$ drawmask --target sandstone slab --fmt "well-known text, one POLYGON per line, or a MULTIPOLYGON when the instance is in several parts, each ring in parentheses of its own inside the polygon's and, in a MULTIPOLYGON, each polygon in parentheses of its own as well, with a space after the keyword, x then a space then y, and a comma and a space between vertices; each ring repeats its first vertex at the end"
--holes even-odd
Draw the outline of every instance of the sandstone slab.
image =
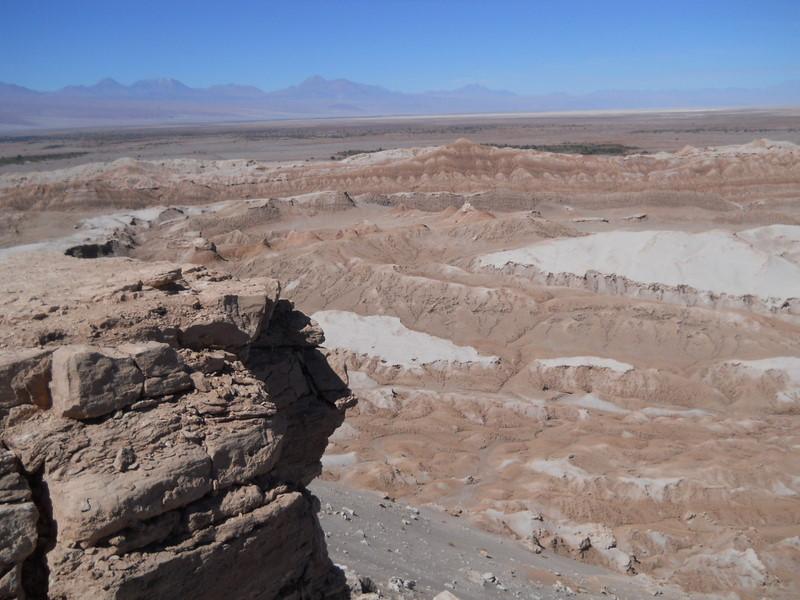
POLYGON ((130 355, 141 372, 144 378, 143 396, 148 397, 156 397, 185 391, 192 388, 192 382, 178 353, 166 343, 152 341, 138 344, 122 344, 117 348, 122 352, 130 355))
POLYGON ((62 416, 79 419, 84 419, 102 416, 133 403, 141 397, 143 391, 144 377, 131 356, 113 349, 103 349, 91 346, 78 345, 59 348, 53 353, 51 390, 53 399, 53 408, 62 416))

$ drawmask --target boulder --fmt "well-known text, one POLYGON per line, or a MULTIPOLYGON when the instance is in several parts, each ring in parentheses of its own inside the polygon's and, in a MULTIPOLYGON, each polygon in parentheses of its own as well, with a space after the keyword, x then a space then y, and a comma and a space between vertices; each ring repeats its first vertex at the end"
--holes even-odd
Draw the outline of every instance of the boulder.
POLYGON ((261 334, 262 328, 270 319, 280 293, 280 286, 275 280, 264 279, 254 283, 232 286, 223 293, 216 286, 200 293, 199 302, 203 305, 203 310, 196 320, 184 328, 180 337, 182 345, 195 350, 206 349, 222 349, 237 352, 246 347, 261 334))
POLYGON ((273 599, 305 598, 318 599, 339 597, 325 577, 332 567, 325 559, 324 542, 317 526, 310 501, 301 494, 294 492, 279 495, 274 501, 245 514, 231 517, 214 529, 203 544, 181 547, 179 552, 158 547, 137 555, 125 555, 113 563, 104 562, 102 570, 79 567, 78 572, 69 560, 52 567, 50 596, 69 599, 96 598, 123 600, 138 600, 142 598, 189 598, 207 600, 227 597, 273 599))
POLYGON ((177 285, 177 282, 182 278, 182 268, 173 268, 153 274, 153 275, 147 278, 143 279, 143 285, 157 289, 167 290, 177 285))
POLYGON ((203 237, 197 237, 192 240, 192 247, 196 250, 201 251, 216 252, 217 250, 216 246, 214 243, 203 237))
POLYGON ((118 240, 107 240, 102 242, 81 244, 70 247, 65 250, 65 255, 83 259, 93 259, 117 255, 121 253, 122 247, 118 240))
POLYGON ((166 343, 161 342, 124 343, 116 348, 102 348, 82 345, 61 347, 53 353, 51 389, 54 409, 62 416, 78 419, 96 418, 125 407, 143 398, 155 398, 192 389, 193 383, 179 354, 166 343))
POLYGON ((328 350, 314 348, 304 349, 301 355, 305 369, 314 385, 317 391, 321 392, 326 398, 334 400, 344 394, 349 393, 347 367, 342 355, 333 354, 328 350))
POLYGON ((50 351, 38 349, 26 349, 18 351, 10 351, 0 352, 0 413, 13 407, 23 404, 34 404, 42 408, 48 408, 51 402, 49 389, 50 375, 50 351))
POLYGON ((129 405, 141 398, 143 392, 144 376, 130 355, 114 349, 96 347, 85 345, 75 345, 60 347, 53 353, 51 391, 54 410, 62 416, 78 419, 86 419, 102 416, 129 405))
POLYGON ((138 344, 123 344, 118 347, 119 351, 131 356, 144 377, 144 384, 143 393, 145 397, 157 397, 177 393, 191 389, 193 385, 181 358, 175 350, 166 343, 156 342, 147 342, 138 344))

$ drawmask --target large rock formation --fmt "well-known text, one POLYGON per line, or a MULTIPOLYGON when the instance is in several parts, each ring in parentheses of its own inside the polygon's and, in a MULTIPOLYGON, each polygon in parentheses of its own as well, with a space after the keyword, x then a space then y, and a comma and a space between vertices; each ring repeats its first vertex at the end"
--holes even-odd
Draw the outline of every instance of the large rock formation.
POLYGON ((83 340, 78 322, 60 338, 71 343, 6 353, 0 357, 0 598, 221 598, 333 598, 346 592, 344 575, 330 563, 316 515, 318 504, 305 487, 321 470, 320 459, 328 439, 354 401, 342 372, 336 372, 317 345, 324 339, 318 327, 279 298, 279 285, 272 280, 236 281, 198 269, 191 276, 178 271, 111 296, 111 303, 124 305, 125 318, 83 340))

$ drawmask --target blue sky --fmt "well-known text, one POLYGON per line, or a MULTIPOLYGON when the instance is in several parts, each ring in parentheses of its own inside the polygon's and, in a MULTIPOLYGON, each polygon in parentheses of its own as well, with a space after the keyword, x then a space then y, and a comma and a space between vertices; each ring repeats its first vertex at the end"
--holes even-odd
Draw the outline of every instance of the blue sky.
POLYGON ((144 78, 170 76, 196 87, 232 82, 256 85, 268 90, 287 86, 313 74, 345 78, 404 91, 451 88, 474 82, 524 93, 560 91, 579 93, 602 89, 683 89, 703 87, 756 87, 800 79, 800 0, 504 1, 500 0, 422 1, 249 1, 53 0, 0 0, 0 80, 39 89, 53 89, 72 83, 91 83, 107 75, 125 83, 144 78))

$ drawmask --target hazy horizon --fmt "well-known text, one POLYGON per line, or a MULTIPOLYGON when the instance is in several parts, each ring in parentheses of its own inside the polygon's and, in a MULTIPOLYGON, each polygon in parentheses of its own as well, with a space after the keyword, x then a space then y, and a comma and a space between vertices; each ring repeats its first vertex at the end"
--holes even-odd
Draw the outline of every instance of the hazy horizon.
POLYGON ((58 88, 48 89, 28 87, 14 81, 0 79, 0 84, 22 87, 32 91, 51 94, 75 88, 92 88, 112 83, 127 87, 144 84, 174 83, 183 85, 193 90, 207 90, 232 86, 244 88, 251 88, 267 94, 293 88, 310 82, 319 81, 330 83, 341 82, 373 87, 395 93, 413 95, 422 95, 458 91, 482 91, 511 94, 523 97, 529 97, 561 94, 571 96, 582 96, 606 92, 693 92, 701 90, 748 90, 800 85, 800 76, 796 79, 786 79, 762 86, 702 86, 682 88, 676 87, 667 87, 650 89, 642 88, 597 88, 580 92, 571 92, 561 89, 552 89, 534 93, 527 93, 511 88, 499 88, 486 85, 479 82, 466 82, 457 86, 433 88, 424 90, 414 91, 384 86, 373 82, 359 80, 345 76, 335 77, 320 73, 312 73, 280 88, 265 88, 248 81, 219 81, 201 86, 194 86, 176 77, 166 74, 132 80, 123 80, 110 74, 91 81, 74 81, 58 88))
POLYGON ((265 90, 283 89, 317 73, 329 79, 342 78, 409 93, 458 88, 471 83, 526 95, 549 93, 583 94, 599 90, 640 90, 644 91, 767 87, 800 78, 800 5, 793 1, 773 0, 756 4, 741 1, 673 2, 664 5, 627 1, 604 4, 579 0, 557 6, 512 0, 491 6, 473 3, 461 8, 448 3, 407 1, 329 3, 310 1, 290 5, 237 1, 220 8, 215 2, 118 2, 111 5, 93 0, 81 3, 81 9, 58 2, 15 3, 5 8, 7 26, 0 42, 2 55, 13 58, 0 64, 0 80, 37 90, 56 90, 68 85, 89 84, 108 77, 127 82, 170 76, 194 88, 229 83, 253 85, 265 90))

